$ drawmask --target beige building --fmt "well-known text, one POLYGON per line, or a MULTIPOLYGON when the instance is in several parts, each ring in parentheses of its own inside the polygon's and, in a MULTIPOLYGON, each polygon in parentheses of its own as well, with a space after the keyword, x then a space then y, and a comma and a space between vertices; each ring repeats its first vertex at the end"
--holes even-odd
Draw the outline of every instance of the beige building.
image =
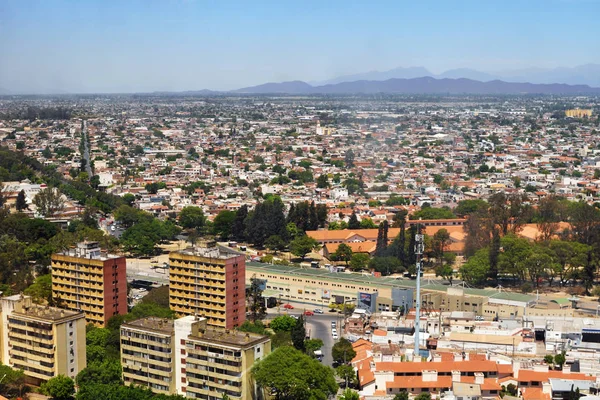
POLYGON ((179 394, 188 398, 203 399, 221 399, 225 393, 232 399, 256 399, 257 391, 250 372, 254 362, 269 354, 271 350, 270 339, 266 336, 207 326, 208 319, 192 316, 185 316, 174 321, 155 318, 146 318, 121 325, 121 359, 125 384, 134 384, 148 387, 158 393, 179 394))
POLYGON ((76 248, 60 253, 52 255, 52 295, 54 300, 63 307, 71 310, 84 312, 87 322, 102 328, 112 316, 127 313, 127 290, 126 257, 111 255, 101 251, 98 242, 83 242, 77 244, 76 248))
POLYGON ((148 317, 121 325, 121 362, 123 370, 123 380, 125 384, 132 384, 140 386, 146 386, 156 393, 172 394, 176 392, 174 371, 175 367, 175 359, 174 320, 152 317, 148 317))
POLYGON ((258 391, 251 374, 253 363, 271 353, 271 340, 265 336, 233 330, 210 329, 202 330, 201 325, 197 324, 192 327, 192 333, 186 342, 186 376, 187 382, 186 397, 200 399, 221 399, 225 393, 231 399, 254 399, 258 397, 258 391))
POLYGON ((578 118, 591 117, 594 110, 590 109, 570 109, 565 111, 566 118, 567 117, 578 118))
POLYGON ((240 326, 245 320, 245 256, 220 247, 213 241, 203 243, 198 247, 170 253, 169 258, 169 297, 170 307, 178 316, 195 315, 207 318, 208 325, 230 329, 240 326))
POLYGON ((15 295, 1 299, 0 328, 0 361, 4 364, 24 371, 25 375, 31 378, 34 383, 38 384, 60 374, 73 378, 86 366, 86 323, 83 313, 33 304, 29 296, 15 295))

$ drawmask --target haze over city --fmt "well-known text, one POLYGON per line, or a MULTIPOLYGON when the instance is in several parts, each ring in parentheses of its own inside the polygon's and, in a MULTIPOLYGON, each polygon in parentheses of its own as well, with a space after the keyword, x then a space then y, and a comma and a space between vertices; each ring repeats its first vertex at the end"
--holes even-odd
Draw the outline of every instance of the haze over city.
MULTIPOLYGON (((535 67, 543 68, 572 67, 588 64, 600 64, 599 26, 600 2, 587 0, 416 2, 382 1, 375 5, 362 2, 332 1, 285 2, 265 1, 258 2, 174 1, 5 1, 0 6, 0 94, 181 91, 205 89, 228 90, 270 82, 297 80, 320 82, 348 74, 390 70, 397 67, 425 67, 434 75, 458 67, 493 73, 535 67)), ((545 83, 591 83, 578 81, 545 83)))

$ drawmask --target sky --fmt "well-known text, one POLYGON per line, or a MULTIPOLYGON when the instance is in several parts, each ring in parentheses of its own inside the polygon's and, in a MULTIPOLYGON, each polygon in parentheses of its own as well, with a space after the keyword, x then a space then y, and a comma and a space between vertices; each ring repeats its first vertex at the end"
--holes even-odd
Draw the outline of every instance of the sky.
POLYGON ((268 82, 293 80, 316 81, 354 73, 422 65, 437 74, 449 69, 466 67, 487 71, 495 71, 531 67, 569 67, 590 63, 600 63, 600 0, 551 0, 403 1, 305 0, 301 1, 125 0, 0 0, 0 90, 16 93, 102 93, 198 90, 202 89, 227 90, 268 82))

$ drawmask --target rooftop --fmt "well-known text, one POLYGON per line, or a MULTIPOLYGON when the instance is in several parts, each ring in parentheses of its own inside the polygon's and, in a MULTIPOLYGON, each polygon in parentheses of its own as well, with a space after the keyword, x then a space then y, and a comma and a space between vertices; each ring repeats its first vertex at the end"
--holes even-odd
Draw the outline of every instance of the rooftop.
POLYGON ((172 334, 174 331, 174 321, 170 319, 165 318, 149 317, 144 318, 133 321, 123 324, 125 327, 129 327, 138 328, 149 330, 166 334, 172 334))
POLYGON ((83 318, 84 314, 80 312, 68 310, 63 309, 54 307, 33 304, 27 307, 24 307, 22 311, 15 311, 12 315, 20 315, 24 316, 28 318, 33 318, 52 322, 56 322, 65 319, 70 319, 83 318))
POLYGON ((199 336, 190 335, 190 340, 195 340, 208 342, 212 344, 234 345, 243 348, 253 346, 261 342, 264 342, 270 340, 267 336, 251 333, 243 332, 236 330, 213 329, 209 328, 199 334, 199 336))

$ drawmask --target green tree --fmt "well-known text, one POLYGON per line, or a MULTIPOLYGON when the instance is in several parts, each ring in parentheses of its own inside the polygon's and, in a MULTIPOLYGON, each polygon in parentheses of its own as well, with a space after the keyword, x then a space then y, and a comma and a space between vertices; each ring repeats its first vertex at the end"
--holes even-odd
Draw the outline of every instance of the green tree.
POLYGON ((370 258, 370 256, 366 253, 354 253, 351 258, 350 261, 350 268, 354 271, 360 271, 365 269, 368 265, 370 258))
POLYGON ((466 216, 478 211, 487 209, 488 204, 486 201, 479 199, 473 200, 462 200, 458 202, 457 206, 454 210, 454 213, 459 216, 462 217, 466 216))
POLYGON ((561 369, 566 361, 565 354, 563 353, 559 353, 561 354, 556 354, 554 358, 554 364, 558 365, 561 369))
POLYGON ((340 395, 339 399, 342 400, 360 400, 360 396, 359 396, 358 392, 348 388, 349 389, 344 390, 344 392, 340 395))
POLYGON ((344 261, 347 266, 349 262, 352 258, 353 254, 352 250, 350 246, 344 243, 341 243, 333 254, 334 259, 338 261, 344 261))
POLYGON ((416 220, 421 219, 425 220, 446 219, 452 219, 456 217, 452 211, 448 208, 444 208, 423 207, 420 211, 413 213, 410 217, 411 220, 416 220))
POLYGON ((436 276, 441 277, 444 279, 448 280, 449 284, 452 285, 453 277, 454 272, 452 266, 446 264, 446 265, 437 266, 435 269, 436 276))
POLYGON ((548 364, 553 364, 554 362, 554 356, 553 356, 550 354, 549 354, 544 357, 544 362, 548 364))
POLYGON ((64 375, 59 375, 54 377, 43 383, 40 388, 40 392, 50 397, 54 400, 67 400, 71 399, 75 393, 74 381, 70 378, 64 375))
POLYGON ((321 174, 317 179, 317 187, 320 188, 329 188, 330 186, 328 178, 326 174, 321 174))
POLYGON ((243 324, 238 327, 238 330, 245 332, 256 333, 262 335, 267 335, 267 332, 265 327, 262 321, 251 322, 247 319, 243 324))
POLYGON ((409 395, 407 391, 401 391, 394 396, 393 400, 409 400, 409 395))
POLYGON ((133 207, 134 203, 136 200, 136 196, 130 193, 127 193, 122 196, 123 201, 130 207, 133 207))
POLYGON ((266 307, 265 300, 262 295, 261 285, 261 281, 253 275, 250 280, 251 282, 250 289, 248 292, 248 296, 247 300, 248 304, 248 308, 250 313, 250 319, 255 323, 258 321, 263 319, 266 315, 266 307))
POLYGON ((24 294, 31 296, 36 303, 45 302, 50 302, 52 297, 52 278, 50 274, 38 276, 33 284, 26 289, 25 288, 24 294))
POLYGON ((295 348, 300 351, 305 352, 305 345, 306 331, 304 321, 304 317, 300 316, 296 321, 291 331, 291 335, 292 343, 295 348))
POLYGON ((121 365, 118 359, 108 359, 104 360, 97 360, 92 362, 88 362, 87 367, 80 371, 76 378, 76 382, 79 387, 95 384, 107 384, 118 385, 122 384, 122 370, 121 365))
POLYGON ((400 272, 404 269, 399 258, 392 256, 386 256, 384 257, 372 257, 368 264, 369 268, 384 275, 388 275, 400 272))
POLYGON ((0 364, 0 386, 0 394, 10 397, 13 396, 16 398, 24 393, 25 383, 26 378, 24 372, 21 370, 14 369, 8 366, 0 364))
POLYGON ((350 217, 348 224, 348 229, 360 229, 360 223, 358 220, 356 213, 355 214, 354 210, 350 217))
POLYGON ((229 239, 232 234, 232 230, 234 222, 236 218, 236 212, 225 210, 223 210, 216 216, 213 222, 212 228, 214 234, 219 236, 220 239, 224 241, 229 239))
POLYGON ((420 393, 419 395, 415 397, 415 400, 431 400, 431 394, 428 392, 422 392, 424 393, 420 393))
POLYGON ((306 339, 305 342, 305 349, 306 353, 312 357, 314 356, 314 352, 322 348, 324 344, 322 340, 317 338, 318 339, 306 339))
POLYGON ((282 315, 273 319, 270 323, 270 328, 276 333, 284 331, 290 333, 296 324, 296 319, 288 315, 282 315))
POLYGON ((336 375, 345 382, 345 387, 351 386, 355 386, 358 382, 357 376, 353 366, 345 364, 341 364, 336 369, 336 375))
POLYGON ((352 346, 351 342, 344 338, 341 338, 332 348, 332 355, 333 361, 339 364, 345 364, 350 362, 356 355, 356 353, 352 346))
POLYGON ((200 232, 206 223, 206 219, 202 210, 200 207, 191 206, 187 206, 182 209, 179 215, 179 223, 183 229, 193 229, 200 232))
POLYGON ((252 373, 258 386, 272 395, 277 400, 326 400, 337 392, 338 387, 333 374, 333 370, 310 357, 289 346, 278 348, 269 355, 254 365, 252 369, 252 373))
POLYGON ((311 237, 306 235, 302 235, 294 239, 290 244, 290 252, 296 256, 300 257, 304 260, 307 254, 318 248, 320 244, 316 240, 311 237))
POLYGON ((359 228, 362 229, 373 229, 377 228, 377 226, 373 221, 371 218, 362 218, 359 224, 359 228))
POLYGON ((15 206, 17 211, 21 212, 22 211, 29 208, 28 204, 27 204, 24 190, 22 190, 18 193, 15 206))
POLYGON ((275 252, 276 253, 279 251, 284 250, 286 246, 286 244, 283 240, 279 235, 272 235, 265 241, 264 246, 268 249, 275 252))
POLYGON ((55 188, 48 187, 44 189, 37 193, 33 200, 33 202, 37 209, 38 213, 44 217, 44 218, 51 217, 63 210, 65 206, 65 202, 62 194, 55 188))
POLYGON ((459 271, 461 276, 464 281, 471 285, 483 285, 488 277, 490 268, 489 255, 489 250, 485 248, 476 252, 474 256, 470 257, 461 267, 459 271))

